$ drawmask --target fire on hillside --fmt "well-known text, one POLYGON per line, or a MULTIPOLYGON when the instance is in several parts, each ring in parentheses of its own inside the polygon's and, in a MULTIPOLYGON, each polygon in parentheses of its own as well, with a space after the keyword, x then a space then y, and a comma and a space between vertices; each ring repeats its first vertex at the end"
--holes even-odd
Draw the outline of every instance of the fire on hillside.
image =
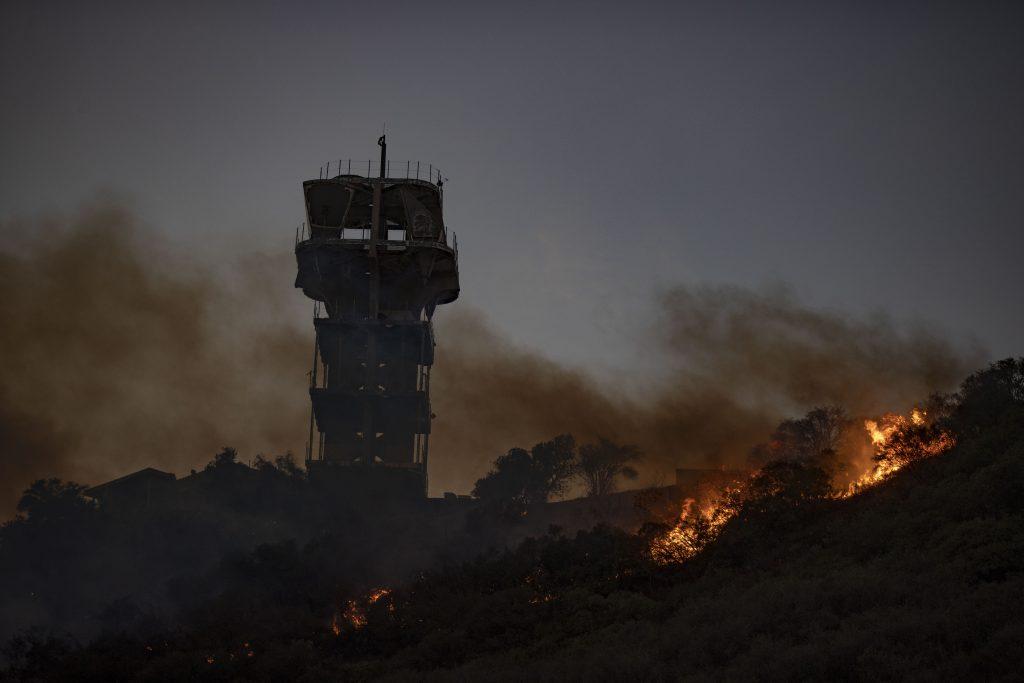
MULTIPOLYGON (((650 558, 655 564, 667 567, 692 559, 718 537, 731 519, 760 497, 776 494, 804 496, 801 500, 840 499, 850 498, 888 479, 911 462, 941 454, 956 444, 953 436, 935 424, 926 411, 916 408, 907 415, 887 413, 875 418, 847 424, 858 446, 873 454, 862 472, 845 470, 841 485, 834 485, 824 470, 798 463, 770 463, 753 472, 742 481, 727 478, 708 494, 684 498, 678 515, 669 528, 655 535, 646 546, 650 558), (779 473, 812 472, 825 479, 808 495, 797 486, 794 490, 783 490, 787 484, 779 484, 779 473)), ((329 628, 336 637, 365 629, 369 622, 369 612, 375 605, 384 604, 388 612, 393 614, 396 608, 392 589, 376 588, 361 597, 347 600, 335 611, 329 628)), ((536 587, 539 591, 529 602, 535 606, 556 600, 556 594, 536 587)), ((532 586, 534 576, 526 577, 526 583, 532 586)))
POLYGON ((335 636, 339 636, 346 631, 357 631, 367 626, 367 609, 371 606, 376 604, 382 600, 387 599, 387 608, 389 612, 393 612, 395 608, 390 598, 392 591, 387 588, 378 588, 371 591, 360 600, 351 599, 346 602, 345 607, 334 614, 331 624, 331 631, 335 636))
MULTIPOLYGON (((828 497, 838 499, 849 498, 888 479, 910 462, 941 454, 955 445, 955 439, 950 433, 934 425, 925 411, 916 408, 907 416, 894 413, 887 413, 875 419, 864 420, 863 427, 874 451, 871 467, 845 487, 832 491, 828 497)), ((686 499, 676 521, 669 530, 656 536, 651 542, 649 548, 652 559, 659 564, 666 565, 683 562, 695 556, 720 534, 727 522, 739 513, 751 482, 755 481, 762 472, 754 471, 742 485, 725 487, 711 501, 699 506, 693 498, 686 499)))

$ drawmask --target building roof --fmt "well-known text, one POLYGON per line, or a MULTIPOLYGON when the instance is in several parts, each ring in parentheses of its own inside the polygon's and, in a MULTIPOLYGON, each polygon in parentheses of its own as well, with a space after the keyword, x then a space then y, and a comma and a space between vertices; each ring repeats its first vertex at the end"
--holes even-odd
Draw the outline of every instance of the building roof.
POLYGON ((86 490, 85 495, 95 498, 101 497, 106 494, 115 489, 130 485, 132 486, 147 482, 159 481, 164 482, 174 481, 176 477, 173 473, 165 472, 149 467, 96 486, 86 490))

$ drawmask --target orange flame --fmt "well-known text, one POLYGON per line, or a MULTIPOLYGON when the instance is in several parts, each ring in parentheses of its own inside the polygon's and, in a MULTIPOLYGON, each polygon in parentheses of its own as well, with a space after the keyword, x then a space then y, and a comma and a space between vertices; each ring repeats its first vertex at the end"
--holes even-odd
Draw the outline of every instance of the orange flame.
POLYGON ((942 431, 926 440, 917 441, 911 454, 890 452, 894 435, 905 433, 914 427, 922 427, 926 425, 927 412, 914 408, 909 417, 891 413, 884 415, 877 420, 865 420, 864 427, 870 437, 875 450, 876 464, 851 484, 839 497, 846 498, 887 479, 913 460, 938 455, 955 446, 955 438, 947 432, 942 431))
MULTIPOLYGON (((924 427, 927 422, 927 412, 914 408, 908 416, 890 413, 875 419, 864 420, 864 427, 875 450, 876 462, 844 491, 836 494, 836 498, 847 498, 887 479, 913 460, 941 454, 955 445, 955 437, 944 431, 913 442, 913 452, 890 453, 891 442, 896 434, 904 434, 914 427, 924 427)), ((695 502, 691 497, 685 500, 677 520, 671 528, 653 539, 649 546, 650 555, 656 563, 666 565, 686 561, 697 555, 720 534, 723 527, 738 511, 738 505, 726 502, 742 493, 742 488, 723 489, 721 497, 697 512, 693 510, 695 502)))
POLYGON ((721 497, 694 513, 695 500, 689 497, 685 500, 678 519, 671 529, 653 539, 649 547, 650 556, 656 563, 664 565, 678 563, 690 559, 698 554, 719 535, 726 524, 738 511, 735 506, 725 504, 731 495, 738 493, 739 489, 728 487, 723 490, 721 497))
MULTIPOLYGON (((331 632, 336 636, 340 636, 345 629, 358 630, 364 628, 368 623, 366 608, 389 596, 392 591, 386 588, 378 588, 369 592, 362 600, 362 604, 356 600, 348 600, 343 611, 334 613, 330 626, 331 632)), ((394 612, 394 604, 388 603, 388 612, 394 612)))

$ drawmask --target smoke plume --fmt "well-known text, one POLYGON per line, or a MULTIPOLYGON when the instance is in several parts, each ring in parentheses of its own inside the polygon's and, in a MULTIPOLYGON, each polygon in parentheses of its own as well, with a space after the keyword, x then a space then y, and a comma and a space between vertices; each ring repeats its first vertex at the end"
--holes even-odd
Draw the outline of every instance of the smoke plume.
POLYGON ((901 326, 882 316, 861 320, 804 307, 784 287, 760 293, 732 286, 677 286, 657 294, 659 315, 646 336, 644 353, 659 353, 664 375, 629 391, 594 380, 582 370, 568 368, 502 342, 478 315, 461 312, 446 318, 439 340, 435 377, 437 417, 432 443, 439 454, 458 453, 457 460, 438 455, 431 469, 432 475, 467 489, 494 457, 512 444, 527 445, 565 431, 584 441, 601 436, 640 446, 646 455, 645 480, 651 483, 669 480, 673 467, 744 467, 750 446, 765 439, 782 418, 800 415, 818 405, 841 405, 853 416, 905 409, 934 391, 951 390, 980 361, 979 354, 962 352, 926 328, 901 326))
POLYGON ((221 445, 236 445, 244 453, 284 451, 301 445, 306 410, 304 373, 311 354, 311 339, 298 328, 280 323, 291 284, 288 253, 276 260, 256 254, 229 265, 224 273, 211 273, 171 253, 126 210, 108 201, 87 208, 69 219, 55 217, 6 223, 1 232, 25 242, 0 256, 0 354, 3 358, 0 409, 0 494, 6 513, 19 493, 34 477, 57 476, 95 484, 149 465, 181 472, 205 463, 221 445))
MULTIPOLYGON (((294 314, 303 301, 292 288, 294 264, 290 253, 248 255, 214 272, 166 248, 125 209, 107 201, 70 217, 7 222, 1 233, 21 236, 25 243, 0 254, 0 355, 0 478, 5 508, 34 477, 58 476, 95 484, 149 465, 182 473, 205 463, 223 445, 233 445, 244 455, 304 451, 309 415, 306 374, 312 354, 312 326, 294 314)), ((642 345, 643 354, 659 353, 665 372, 641 384, 617 385, 504 342, 481 315, 458 303, 439 316, 437 362, 431 384, 436 418, 431 443, 431 492, 468 490, 500 453, 569 431, 582 441, 602 436, 638 445, 647 453, 646 480, 669 479, 672 467, 741 465, 751 445, 763 439, 779 420, 820 404, 840 404, 856 415, 901 408, 933 391, 951 388, 977 361, 930 332, 898 325, 884 318, 862 320, 805 308, 785 291, 754 292, 734 287, 677 287, 657 294, 659 315, 642 345)))

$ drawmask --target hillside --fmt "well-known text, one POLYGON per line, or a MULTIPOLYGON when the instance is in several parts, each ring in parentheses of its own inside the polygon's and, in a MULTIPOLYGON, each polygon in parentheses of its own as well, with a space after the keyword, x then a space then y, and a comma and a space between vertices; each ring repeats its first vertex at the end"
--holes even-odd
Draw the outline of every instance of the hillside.
POLYGON ((652 527, 635 534, 600 526, 571 536, 557 529, 505 551, 492 551, 469 561, 453 559, 411 581, 371 589, 347 577, 360 558, 335 537, 322 537, 302 547, 290 542, 265 545, 250 554, 236 554, 204 576, 176 586, 180 619, 176 624, 154 623, 130 609, 98 639, 84 646, 52 634, 36 634, 11 642, 9 675, 22 679, 162 680, 200 677, 213 680, 366 680, 756 679, 1016 679, 1024 632, 1024 426, 1023 362, 991 370, 969 377, 945 426, 957 435, 957 445, 943 454, 911 461, 890 478, 851 497, 789 497, 777 493, 745 503, 706 547, 690 560, 668 564, 652 561, 649 544, 665 529, 652 527))
MULTIPOLYGON (((470 679, 500 671, 507 680, 576 678, 849 679, 1014 679, 1024 641, 1024 455, 1024 422, 1019 420, 937 458, 915 463, 881 486, 851 498, 760 523, 733 523, 696 563, 669 580, 663 592, 624 590, 571 592, 549 605, 543 628, 526 638, 508 637, 511 644, 445 673, 470 679)), ((472 642, 473 623, 450 632, 472 642)), ((388 661, 387 668, 404 666, 400 656, 388 661)))

